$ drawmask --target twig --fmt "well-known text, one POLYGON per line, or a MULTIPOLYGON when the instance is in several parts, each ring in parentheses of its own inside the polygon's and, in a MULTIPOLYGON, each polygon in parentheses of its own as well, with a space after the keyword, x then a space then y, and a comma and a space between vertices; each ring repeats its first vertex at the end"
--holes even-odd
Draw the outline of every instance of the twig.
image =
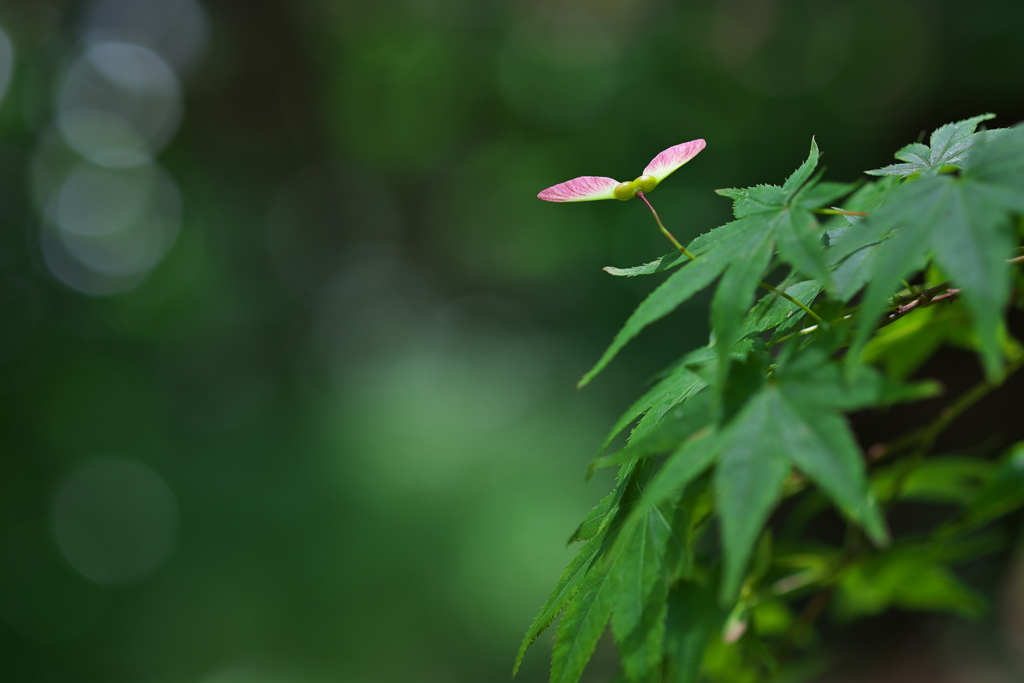
POLYGON ((957 298, 962 289, 949 288, 947 282, 925 290, 920 291, 910 297, 896 297, 897 301, 905 301, 907 302, 896 306, 883 322, 882 326, 888 325, 916 309, 929 306, 936 302, 950 300, 957 298))
POLYGON ((917 450, 927 452, 932 446, 939 435, 957 418, 996 388, 1005 380, 1024 367, 1024 353, 1012 360, 1006 368, 1000 381, 996 382, 985 380, 977 384, 940 412, 933 422, 904 436, 889 444, 876 444, 868 450, 869 460, 876 461, 906 449, 916 444, 917 450))

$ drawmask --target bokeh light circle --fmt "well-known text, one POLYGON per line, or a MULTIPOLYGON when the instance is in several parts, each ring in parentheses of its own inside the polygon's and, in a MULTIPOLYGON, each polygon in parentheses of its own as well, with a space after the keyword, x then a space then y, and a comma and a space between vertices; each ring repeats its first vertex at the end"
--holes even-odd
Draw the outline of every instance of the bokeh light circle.
POLYGON ((46 221, 41 234, 44 258, 52 273, 68 286, 84 293, 96 295, 119 293, 137 286, 164 257, 176 240, 181 225, 181 196, 173 180, 159 167, 152 165, 123 169, 112 169, 81 162, 67 173, 60 185, 56 186, 46 207, 46 221))
POLYGON ((107 41, 90 44, 66 71, 57 98, 57 123, 69 146, 94 163, 110 167, 128 167, 143 164, 164 147, 176 131, 181 119, 182 107, 180 83, 174 71, 159 55, 144 47, 128 43, 107 41))
POLYGON ((14 51, 12 43, 6 33, 0 27, 0 103, 2 101, 10 84, 14 68, 14 51))
POLYGON ((170 556, 176 544, 178 529, 178 506, 174 494, 162 479, 149 467, 132 459, 107 457, 93 460, 70 474, 59 485, 52 504, 53 527, 58 546, 70 564, 84 576, 98 583, 113 583, 141 579, 160 567, 170 556))
POLYGON ((131 178, 128 174, 114 172, 88 164, 80 164, 68 177, 55 197, 54 216, 56 224, 64 231, 78 235, 99 235, 128 230, 146 209, 148 194, 145 187, 131 178))

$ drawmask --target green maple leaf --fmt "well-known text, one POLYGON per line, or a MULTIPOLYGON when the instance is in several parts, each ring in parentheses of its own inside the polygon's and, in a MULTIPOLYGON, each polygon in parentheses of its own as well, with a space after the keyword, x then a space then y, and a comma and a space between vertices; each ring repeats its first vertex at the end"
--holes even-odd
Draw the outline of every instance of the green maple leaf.
MULTIPOLYGON (((734 214, 741 220, 759 220, 758 232, 752 234, 737 251, 728 269, 722 276, 712 301, 710 317, 716 344, 724 361, 736 341, 749 332, 749 324, 743 324, 751 309, 756 288, 771 265, 776 250, 781 261, 790 265, 798 272, 808 275, 821 286, 828 287, 832 282, 826 253, 821 238, 822 228, 811 211, 850 192, 853 186, 842 184, 819 184, 812 176, 821 155, 813 138, 809 156, 782 186, 763 185, 744 189, 724 189, 716 192, 734 199, 734 214)), ((722 373, 728 372, 728 363, 722 362, 722 373)))
POLYGON ((630 440, 626 447, 616 452, 595 458, 588 469, 588 477, 597 469, 624 464, 630 464, 649 457, 663 454, 676 448, 694 434, 716 421, 717 412, 711 398, 712 392, 700 391, 673 411, 671 417, 663 420, 654 428, 640 436, 630 440))
POLYGON ((675 683, 698 683, 701 663, 706 645, 716 633, 720 633, 727 615, 714 599, 714 591, 695 583, 679 582, 672 588, 669 598, 669 611, 667 623, 666 645, 675 656, 669 659, 669 679, 675 683))
POLYGON ((1012 215, 1024 212, 1024 127, 1015 127, 998 138, 978 143, 961 173, 924 176, 892 189, 888 203, 840 239, 836 247, 842 251, 851 244, 877 242, 868 271, 862 275, 868 282, 861 309, 861 325, 856 334, 850 358, 857 358, 897 284, 931 258, 951 279, 969 310, 986 374, 991 380, 999 377, 1003 364, 1000 335, 1004 311, 1008 302, 1011 270, 1007 260, 1014 256, 1016 241, 1012 223, 1012 215))
MULTIPOLYGON (((846 216, 847 225, 831 230, 827 234, 829 243, 828 258, 832 274, 833 287, 829 291, 830 298, 846 303, 870 280, 876 254, 875 247, 883 240, 881 236, 864 235, 863 226, 854 227, 864 219, 859 216, 846 216), (858 239, 863 234, 865 239, 858 239)), ((849 211, 873 213, 886 201, 889 192, 900 183, 894 175, 863 185, 844 202, 844 207, 849 211)))
POLYGON ((649 506, 624 530, 622 550, 615 568, 609 577, 616 595, 611 618, 612 633, 618 645, 619 654, 627 674, 631 680, 645 680, 660 668, 665 630, 668 585, 665 579, 666 546, 672 534, 671 526, 660 509, 649 506))
POLYGON ((904 177, 914 174, 934 174, 947 167, 960 165, 967 157, 974 146, 980 142, 999 135, 1002 131, 987 131, 975 132, 979 123, 994 118, 995 114, 984 114, 957 122, 944 125, 933 132, 928 145, 913 142, 896 152, 895 157, 904 163, 894 164, 878 169, 867 171, 870 175, 892 175, 904 177))
POLYGON ((757 395, 749 401, 720 440, 721 456, 715 471, 716 502, 720 519, 724 564, 723 579, 720 594, 724 603, 734 598, 737 593, 755 542, 770 513, 781 498, 783 484, 790 471, 785 435, 778 430, 773 419, 774 392, 757 395))
POLYGON ((601 532, 618 510, 620 494, 618 490, 613 490, 600 501, 588 514, 570 537, 568 543, 591 540, 601 532))
POLYGON ((603 571, 595 571, 588 574, 579 593, 568 607, 559 624, 552 656, 550 683, 577 683, 609 621, 615 598, 613 582, 607 580, 607 568, 603 571))
POLYGON ((725 563, 721 589, 723 602, 735 597, 760 530, 782 495, 783 485, 793 466, 813 481, 838 508, 863 527, 876 543, 887 542, 886 528, 866 482, 864 460, 856 441, 840 411, 881 403, 887 387, 869 370, 845 372, 823 353, 809 349, 788 365, 780 366, 773 375, 746 403, 724 430, 717 444, 719 454, 715 477, 725 563))
MULTIPOLYGON (((797 270, 827 285, 830 281, 825 255, 820 239, 820 226, 811 212, 816 203, 823 204, 836 198, 837 189, 830 186, 827 194, 819 195, 815 190, 816 183, 809 182, 821 155, 813 138, 810 153, 801 166, 781 186, 763 185, 741 189, 720 189, 716 193, 733 199, 733 211, 737 218, 756 217, 760 219, 760 230, 767 234, 767 242, 756 249, 749 246, 743 257, 763 259, 762 250, 772 253, 777 246, 781 260, 790 264, 797 270)), ((839 196, 849 190, 844 185, 839 196)))
POLYGON ((642 679, 656 670, 662 659, 667 590, 664 579, 666 546, 673 532, 661 509, 646 506, 630 515, 615 532, 612 540, 605 544, 605 551, 593 561, 576 594, 566 608, 556 632, 556 640, 552 658, 551 683, 577 683, 609 621, 624 665, 634 679, 642 679))
POLYGON ((531 625, 521 644, 516 656, 513 669, 513 676, 517 673, 527 649, 551 624, 573 599, 581 588, 587 581, 588 573, 604 542, 604 533, 596 535, 585 544, 570 563, 556 585, 545 604, 531 625))
POLYGON ((620 469, 615 489, 593 509, 569 540, 587 540, 566 569, 521 642, 513 667, 513 676, 517 673, 527 649, 564 611, 556 633, 556 647, 552 662, 552 681, 557 680, 575 680, 588 661, 610 615, 610 601, 614 594, 605 580, 620 551, 623 523, 620 508, 630 509, 639 494, 639 480, 647 475, 630 465, 620 469))
POLYGON ((612 428, 602 444, 599 452, 604 451, 613 440, 629 425, 642 416, 647 420, 645 424, 638 424, 631 435, 631 439, 642 435, 650 430, 668 410, 682 402, 705 386, 706 382, 692 369, 694 353, 690 353, 663 373, 663 377, 629 407, 612 428))

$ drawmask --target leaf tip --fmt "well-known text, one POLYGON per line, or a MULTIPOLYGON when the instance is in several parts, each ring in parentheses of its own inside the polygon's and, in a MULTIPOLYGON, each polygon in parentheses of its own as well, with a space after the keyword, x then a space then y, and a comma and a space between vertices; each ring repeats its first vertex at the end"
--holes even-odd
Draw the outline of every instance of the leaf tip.
POLYGON ((513 666, 511 678, 515 678, 521 666, 527 648, 529 644, 525 639, 518 651, 513 666))

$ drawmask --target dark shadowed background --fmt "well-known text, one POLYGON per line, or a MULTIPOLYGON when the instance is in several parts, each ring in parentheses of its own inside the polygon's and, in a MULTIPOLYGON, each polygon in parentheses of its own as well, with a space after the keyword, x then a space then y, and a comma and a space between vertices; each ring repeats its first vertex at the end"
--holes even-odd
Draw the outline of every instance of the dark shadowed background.
MULTIPOLYGON (((92 0, 0 2, 0 673, 0 681, 154 683, 480 682, 508 680, 517 643, 570 555, 564 540, 609 484, 581 476, 608 427, 673 351, 705 343, 705 299, 693 302, 635 342, 600 380, 580 393, 573 387, 653 281, 611 278, 600 267, 638 265, 670 250, 638 202, 549 205, 534 198, 539 189, 581 174, 633 179, 658 150, 701 137, 708 148, 651 197, 676 236, 689 239, 728 220, 730 204, 713 189, 783 180, 818 139, 831 180, 853 180, 939 124, 992 110, 1001 126, 1024 120, 1024 3, 1001 0, 589 0, 92 0)), ((548 638, 529 655, 519 681, 546 681, 548 638)), ((995 634, 1024 649, 1024 618, 995 634)), ((979 658, 976 670, 1005 676, 1006 663, 979 658)), ((591 680, 609 679, 599 661, 591 680)))

